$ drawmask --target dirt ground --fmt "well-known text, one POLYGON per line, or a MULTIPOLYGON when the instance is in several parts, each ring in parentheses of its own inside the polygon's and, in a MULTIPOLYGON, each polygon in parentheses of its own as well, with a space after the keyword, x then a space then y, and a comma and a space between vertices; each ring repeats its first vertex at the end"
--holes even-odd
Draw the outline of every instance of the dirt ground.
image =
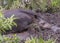
MULTIPOLYGON (((39 13, 39 17, 40 17, 47 22, 54 25, 58 26, 60 28, 60 12, 55 12, 57 13, 51 13, 53 14, 47 13, 39 13)), ((60 43, 60 29, 57 29, 57 31, 55 32, 51 30, 47 29, 46 29, 42 31, 42 35, 45 40, 49 38, 49 37, 52 38, 50 37, 54 38, 58 38, 57 39, 56 43, 60 43)))

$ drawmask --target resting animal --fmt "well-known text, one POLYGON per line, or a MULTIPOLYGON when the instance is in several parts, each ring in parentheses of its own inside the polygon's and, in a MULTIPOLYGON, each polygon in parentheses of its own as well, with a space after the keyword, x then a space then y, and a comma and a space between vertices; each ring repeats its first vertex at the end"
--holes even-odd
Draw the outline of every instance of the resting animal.
POLYGON ((15 26, 11 29, 15 32, 21 32, 27 29, 26 27, 30 24, 31 24, 36 13, 34 11, 30 10, 18 9, 14 9, 10 10, 7 10, 3 11, 4 16, 7 17, 11 17, 14 13, 14 17, 18 19, 14 20, 15 23, 16 21, 17 27, 15 26))

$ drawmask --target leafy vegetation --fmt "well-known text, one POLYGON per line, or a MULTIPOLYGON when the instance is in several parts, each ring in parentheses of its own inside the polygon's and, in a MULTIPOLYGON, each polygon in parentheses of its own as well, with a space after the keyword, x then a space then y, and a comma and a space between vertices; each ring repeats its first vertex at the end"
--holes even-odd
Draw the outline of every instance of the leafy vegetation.
POLYGON ((29 0, 25 1, 27 0, 1 0, 1 2, 0 2, 2 7, 5 9, 9 9, 18 8, 30 9, 34 10, 38 9, 44 12, 48 10, 48 9, 51 10, 52 9, 54 11, 60 10, 60 0, 29 0), (5 5, 4 2, 4 1, 5 1, 5 5))
POLYGON ((51 7, 53 10, 53 12, 55 12, 59 10, 60 10, 60 0, 51 0, 51 7))
POLYGON ((16 35, 15 33, 13 36, 14 37, 8 37, 0 35, 0 43, 19 43, 20 41, 20 40, 16 35))
POLYGON ((51 0, 51 3, 52 7, 60 7, 60 0, 51 0))
POLYGON ((56 41, 57 40, 49 39, 47 41, 43 40, 44 39, 40 37, 39 39, 35 38, 32 37, 31 39, 29 38, 24 42, 27 43, 55 43, 56 41))
MULTIPOLYGON (((20 43, 21 41, 16 35, 15 33, 13 36, 14 37, 8 37, 0 35, 0 43, 20 43)), ((56 42, 56 38, 55 40, 51 39, 49 39, 46 41, 42 38, 40 37, 39 39, 31 37, 31 39, 29 38, 26 39, 25 43, 55 43, 56 42)))
POLYGON ((47 10, 46 5, 47 7, 47 0, 32 0, 31 5, 31 6, 33 10, 36 9, 41 9, 39 10, 43 11, 47 10))
POLYGON ((10 9, 15 9, 20 7, 21 5, 21 4, 20 0, 16 0, 15 2, 14 0, 10 9))
POLYGON ((0 33, 5 32, 5 30, 12 30, 12 26, 14 26, 15 25, 16 27, 16 23, 14 21, 15 19, 13 14, 10 18, 5 18, 3 14, 1 12, 0 14, 0 33))

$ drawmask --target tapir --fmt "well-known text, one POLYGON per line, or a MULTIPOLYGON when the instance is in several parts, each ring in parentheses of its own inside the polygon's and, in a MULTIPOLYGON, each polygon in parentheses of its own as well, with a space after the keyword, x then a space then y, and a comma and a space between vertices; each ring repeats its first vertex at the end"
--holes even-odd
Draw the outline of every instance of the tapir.
POLYGON ((6 18, 9 17, 11 17, 14 13, 14 17, 18 19, 16 19, 13 21, 17 24, 17 28, 16 26, 12 27, 12 30, 15 32, 21 32, 25 30, 27 30, 27 28, 25 28, 33 22, 33 18, 35 17, 36 13, 34 11, 30 10, 20 9, 21 8, 17 9, 7 10, 3 11, 3 13, 6 18))

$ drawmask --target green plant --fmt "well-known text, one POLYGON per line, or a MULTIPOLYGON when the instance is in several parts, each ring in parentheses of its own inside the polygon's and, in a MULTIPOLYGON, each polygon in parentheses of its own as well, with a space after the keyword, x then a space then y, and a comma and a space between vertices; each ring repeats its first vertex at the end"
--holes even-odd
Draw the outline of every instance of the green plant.
POLYGON ((3 37, 0 33, 0 43, 4 42, 3 41, 3 37))
POLYGON ((13 35, 13 37, 10 37, 2 36, 0 33, 0 43, 19 43, 20 41, 20 39, 15 35, 17 34, 13 35))
POLYGON ((5 1, 6 3, 6 5, 1 5, 6 9, 10 9, 10 7, 11 7, 14 0, 8 0, 3 0, 3 4, 4 2, 5 1))
POLYGON ((60 10, 60 0, 51 0, 51 5, 50 6, 53 10, 53 12, 60 10))
POLYGON ((12 26, 14 26, 15 25, 16 27, 16 23, 14 21, 16 18, 15 19, 13 14, 10 18, 5 18, 3 14, 0 12, 0 33, 3 32, 5 32, 5 30, 12 30, 12 26))
POLYGON ((13 0, 12 7, 11 5, 10 9, 15 9, 21 7, 21 3, 20 0, 15 0, 14 2, 13 0))
POLYGON ((55 43, 56 41, 57 40, 48 39, 47 41, 43 40, 44 39, 40 37, 39 39, 35 38, 32 37, 31 39, 29 38, 24 42, 27 43, 55 43))
POLYGON ((46 11, 47 10, 46 5, 47 7, 47 0, 31 0, 27 5, 27 7, 25 8, 31 9, 32 7, 32 10, 40 9, 42 11, 46 11))
POLYGON ((15 35, 17 34, 13 35, 14 36, 10 38, 8 37, 4 37, 3 36, 4 40, 3 42, 8 43, 19 43, 20 39, 15 35))
POLYGON ((44 12, 48 10, 48 11, 52 9, 54 11, 60 10, 60 0, 27 0, 27 1, 26 0, 0 0, 1 1, 0 4, 1 4, 0 6, 2 6, 3 9, 25 8, 24 9, 32 9, 33 10, 39 9, 40 11, 44 12), (3 4, 4 3, 4 1, 6 2, 6 5, 3 4), (51 8, 51 9, 50 9, 51 8), (49 10, 48 9, 49 9, 49 10))
POLYGON ((60 0, 51 0, 51 3, 52 7, 60 7, 60 0))

